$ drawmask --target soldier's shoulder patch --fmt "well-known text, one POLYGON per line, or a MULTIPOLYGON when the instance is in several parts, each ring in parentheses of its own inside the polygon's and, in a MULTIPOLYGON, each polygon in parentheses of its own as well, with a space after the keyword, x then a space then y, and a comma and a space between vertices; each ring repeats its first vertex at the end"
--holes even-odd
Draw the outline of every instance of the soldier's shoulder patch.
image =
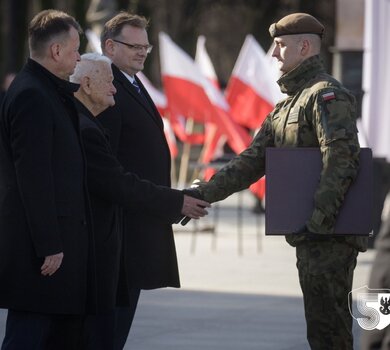
POLYGON ((325 102, 330 101, 336 99, 336 96, 334 92, 325 92, 327 93, 323 93, 321 96, 324 102, 325 100, 325 102))

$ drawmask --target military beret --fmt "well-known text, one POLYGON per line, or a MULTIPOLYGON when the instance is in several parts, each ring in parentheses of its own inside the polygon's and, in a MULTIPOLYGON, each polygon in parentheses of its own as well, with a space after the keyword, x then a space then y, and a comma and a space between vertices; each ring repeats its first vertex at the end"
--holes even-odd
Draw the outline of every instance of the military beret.
POLYGON ((302 34, 316 34, 322 37, 324 31, 324 27, 317 19, 310 15, 305 13, 296 13, 285 16, 277 22, 272 24, 269 29, 270 34, 272 38, 285 35, 302 34))

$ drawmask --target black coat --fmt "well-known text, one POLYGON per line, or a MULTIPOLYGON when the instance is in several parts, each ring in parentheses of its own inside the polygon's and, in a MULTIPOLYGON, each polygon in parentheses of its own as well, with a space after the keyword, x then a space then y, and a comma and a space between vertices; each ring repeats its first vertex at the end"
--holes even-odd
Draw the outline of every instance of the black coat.
POLYGON ((34 61, 29 59, 26 65, 18 75, 8 91, 1 109, 0 124, 0 307, 36 312, 73 314, 85 312, 87 300, 93 306, 95 298, 87 292, 93 289, 93 251, 88 248, 93 236, 89 227, 89 206, 87 197, 84 156, 80 139, 77 112, 74 105, 72 93, 78 86, 58 78, 34 61), (63 264, 53 276, 41 276, 40 269, 45 256, 64 252, 63 264))
POLYGON ((100 310, 107 310, 113 307, 115 303, 119 272, 121 239, 123 226, 121 206, 132 208, 141 209, 166 221, 172 223, 180 217, 183 198, 182 192, 165 187, 155 185, 149 181, 140 179, 134 173, 126 173, 112 152, 107 136, 103 127, 82 104, 78 102, 77 107, 79 112, 81 132, 87 159, 87 174, 93 218, 95 237, 97 268, 98 304, 100 310), (174 205, 166 205, 170 202, 174 205))
MULTIPOLYGON (((170 187, 170 170, 171 162, 169 149, 165 138, 162 119, 151 99, 141 82, 136 78, 144 96, 140 96, 134 87, 117 67, 113 65, 114 82, 117 92, 115 96, 116 104, 108 109, 98 116, 99 121, 110 131, 110 139, 113 150, 124 169, 156 184, 170 187)), ((151 214, 140 206, 124 210, 125 231, 123 241, 125 267, 127 279, 126 284, 131 287, 146 289, 150 289, 170 286, 175 288, 180 286, 175 246, 171 224, 170 220, 161 218, 151 214)), ((177 207, 181 204, 176 201, 172 201, 161 205, 165 207, 177 207)))

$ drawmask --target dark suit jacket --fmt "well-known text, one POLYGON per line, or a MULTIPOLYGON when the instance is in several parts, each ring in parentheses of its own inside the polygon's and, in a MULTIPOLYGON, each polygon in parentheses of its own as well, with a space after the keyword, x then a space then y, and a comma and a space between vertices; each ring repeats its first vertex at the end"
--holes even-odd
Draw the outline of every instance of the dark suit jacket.
MULTIPOLYGON (((137 174, 140 178, 148 180, 158 185, 170 186, 170 170, 171 162, 169 150, 164 134, 162 119, 147 92, 140 81, 136 78, 144 96, 140 96, 134 87, 117 67, 113 64, 114 84, 117 90, 115 97, 116 105, 108 109, 98 116, 99 121, 110 131, 110 139, 113 150, 125 170, 137 174)), ((180 287, 176 254, 172 229, 170 221, 151 214, 140 207, 133 208, 124 210, 125 233, 123 240, 124 265, 127 277, 126 284, 131 287, 146 289, 158 288, 167 286, 180 287)), ((172 201, 161 206, 177 207, 179 203, 172 201)))
POLYGON ((165 222, 172 223, 180 217, 183 199, 183 195, 181 191, 155 185, 149 181, 140 179, 134 173, 126 173, 112 152, 107 136, 104 129, 99 122, 81 103, 77 101, 77 108, 79 112, 81 132, 87 159, 87 174, 93 217, 95 236, 97 268, 98 294, 98 304, 100 310, 112 308, 115 304, 119 273, 119 263, 121 239, 123 225, 121 206, 144 211, 159 218, 165 222))
POLYGON ((59 79, 33 60, 28 60, 27 64, 15 80, 8 91, 1 109, 0 122, 0 295, 0 307, 44 313, 85 313, 86 302, 94 299, 92 295, 87 295, 87 291, 95 289, 93 285, 86 286, 93 271, 93 258, 94 254, 89 245, 92 239, 91 231, 87 230, 88 220, 88 203, 85 182, 85 162, 80 138, 77 112, 74 105, 72 93, 79 86, 59 79), (40 269, 45 257, 60 252, 65 253, 61 268, 53 276, 41 276, 40 269))

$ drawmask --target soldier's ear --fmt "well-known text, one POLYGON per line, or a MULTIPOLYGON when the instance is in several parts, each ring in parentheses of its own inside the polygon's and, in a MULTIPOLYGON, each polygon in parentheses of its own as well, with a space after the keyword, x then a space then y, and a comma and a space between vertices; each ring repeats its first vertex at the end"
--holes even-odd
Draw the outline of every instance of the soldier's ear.
POLYGON ((300 44, 301 45, 300 50, 302 56, 306 56, 310 51, 310 41, 307 39, 303 39, 300 44))

